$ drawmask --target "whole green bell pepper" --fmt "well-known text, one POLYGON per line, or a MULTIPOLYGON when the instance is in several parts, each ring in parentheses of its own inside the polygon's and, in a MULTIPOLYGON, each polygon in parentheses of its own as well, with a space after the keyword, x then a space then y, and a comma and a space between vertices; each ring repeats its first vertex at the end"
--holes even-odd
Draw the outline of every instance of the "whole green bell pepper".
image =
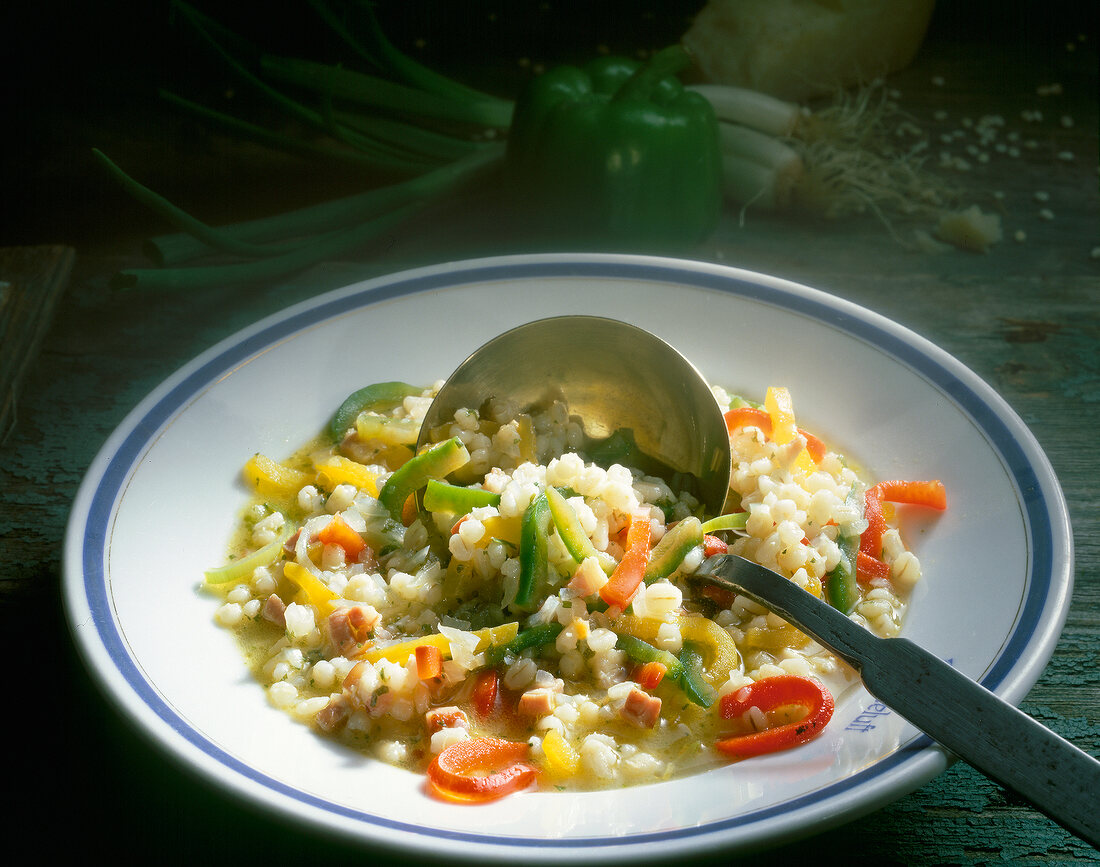
POLYGON ((721 159, 717 119, 710 104, 698 94, 685 90, 675 75, 689 62, 681 46, 673 46, 654 54, 646 64, 618 58, 602 58, 581 68, 562 65, 530 81, 517 102, 509 135, 508 156, 512 182, 525 210, 536 210, 539 225, 556 237, 596 241, 609 240, 657 246, 675 246, 702 241, 715 227, 721 207, 721 159))

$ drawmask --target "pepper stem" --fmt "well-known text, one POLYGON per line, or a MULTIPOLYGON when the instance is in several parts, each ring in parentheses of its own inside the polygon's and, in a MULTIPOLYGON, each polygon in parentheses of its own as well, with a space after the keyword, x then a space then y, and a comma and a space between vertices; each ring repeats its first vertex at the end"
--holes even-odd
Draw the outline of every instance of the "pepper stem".
POLYGON ((648 99, 656 85, 664 78, 675 75, 689 64, 689 57, 685 49, 677 44, 665 48, 652 55, 646 63, 637 69, 634 73, 618 90, 612 98, 615 102, 633 99, 648 99))

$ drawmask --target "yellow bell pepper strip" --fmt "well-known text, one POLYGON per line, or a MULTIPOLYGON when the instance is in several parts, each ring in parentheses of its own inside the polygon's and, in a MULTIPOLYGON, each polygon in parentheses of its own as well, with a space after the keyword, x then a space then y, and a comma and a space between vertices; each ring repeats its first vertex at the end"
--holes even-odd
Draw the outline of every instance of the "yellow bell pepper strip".
POLYGON ((945 485, 940 480, 924 481, 909 481, 891 480, 881 482, 868 489, 865 496, 865 517, 869 525, 860 537, 860 550, 871 557, 878 559, 881 555, 883 533, 888 529, 883 511, 883 502, 920 506, 942 511, 947 508, 945 485))
POLYGON ((699 615, 686 615, 678 618, 678 625, 682 639, 703 651, 706 678, 711 685, 719 686, 728 679, 730 672, 741 667, 741 657, 734 640, 727 631, 714 621, 707 617, 699 615))
POLYGON ((355 391, 342 402, 328 423, 326 430, 331 441, 336 442, 340 441, 354 425, 360 413, 368 411, 378 412, 394 408, 407 397, 421 394, 423 389, 401 382, 384 382, 370 385, 355 391))
POLYGON ((469 462, 470 454, 466 447, 457 436, 440 443, 411 459, 391 475, 381 489, 378 499, 393 518, 400 520, 407 499, 416 491, 425 486, 429 479, 441 479, 469 462))
POLYGON ((557 729, 550 729, 543 738, 541 745, 547 771, 553 776, 560 778, 574 776, 578 771, 580 764, 580 754, 565 738, 557 729))
MULTIPOLYGON (((772 425, 771 439, 779 445, 784 445, 791 442, 801 433, 796 424, 791 396, 788 388, 772 386, 767 389, 765 397, 765 407, 771 419, 772 425)), ((796 459, 795 466, 804 473, 813 472, 815 464, 805 446, 796 459)))
POLYGON ((824 730, 834 711, 834 699, 826 687, 815 679, 789 675, 781 675, 762 679, 724 696, 719 705, 721 716, 728 720, 738 719, 749 709, 755 707, 766 713, 788 706, 801 707, 806 712, 802 719, 767 729, 720 739, 716 744, 718 751, 736 760, 792 748, 815 738, 824 730))
POLYGON ((526 761, 529 755, 529 745, 525 742, 513 742, 498 738, 482 737, 457 742, 444 749, 430 763, 427 772, 431 793, 444 800, 463 803, 483 803, 529 787, 538 777, 540 769, 526 761))
POLYGON ((242 472, 244 479, 255 492, 263 497, 275 500, 286 501, 295 498, 302 487, 313 483, 314 477, 309 473, 285 466, 258 452, 250 458, 244 466, 242 472))
POLYGON ((643 581, 650 553, 651 526, 648 517, 642 514, 638 514, 631 517, 623 556, 606 583, 599 591, 600 597, 609 605, 625 609, 643 581))
POLYGON ((375 440, 388 445, 414 446, 418 440, 421 424, 413 418, 395 418, 363 412, 356 417, 354 424, 359 439, 363 441, 375 440))
POLYGON ((517 427, 519 435, 519 457, 521 462, 537 463, 536 435, 532 418, 526 414, 522 414, 517 421, 517 427))
POLYGON ((327 586, 311 572, 297 562, 289 561, 284 564, 284 576, 300 588, 294 600, 300 604, 310 604, 325 617, 338 606, 340 597, 327 586))
MULTIPOLYGON (((366 648, 355 654, 355 658, 362 659, 372 663, 385 659, 403 666, 414 655, 418 646, 429 645, 437 647, 443 655, 443 659, 451 659, 449 639, 441 633, 434 633, 430 635, 407 639, 381 646, 366 648)), ((508 643, 518 635, 518 622, 513 621, 501 625, 479 629, 472 633, 480 638, 474 652, 479 652, 493 645, 508 643)))
POLYGON ((330 455, 314 464, 317 486, 330 491, 339 484, 349 484, 373 497, 378 496, 377 474, 363 464, 341 455, 330 455))
POLYGON ((204 572, 205 584, 209 586, 223 585, 234 581, 249 580, 255 569, 264 566, 268 566, 278 561, 283 555, 283 546, 297 528, 292 522, 285 522, 276 539, 244 557, 230 562, 220 567, 209 569, 204 572))
POLYGON ((677 569, 692 549, 703 544, 704 535, 701 521, 692 515, 669 528, 661 539, 652 549, 644 575, 644 579, 647 584, 669 576, 677 569))
POLYGON ((491 491, 448 484, 435 479, 429 479, 423 498, 423 507, 429 512, 443 512, 462 516, 475 508, 487 506, 497 506, 500 502, 500 495, 491 491))

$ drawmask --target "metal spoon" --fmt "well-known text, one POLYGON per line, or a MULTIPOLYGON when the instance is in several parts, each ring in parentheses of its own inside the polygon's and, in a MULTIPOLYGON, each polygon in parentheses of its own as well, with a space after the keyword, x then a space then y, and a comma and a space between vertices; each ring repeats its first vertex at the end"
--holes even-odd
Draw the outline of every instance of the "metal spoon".
POLYGON ((479 408, 492 397, 511 399, 523 410, 561 399, 584 424, 586 451, 607 455, 636 445, 620 462, 666 479, 678 490, 691 491, 711 515, 720 513, 728 489, 730 470, 730 446, 723 415, 704 377, 683 355, 652 333, 620 321, 596 316, 569 315, 533 321, 506 332, 478 348, 451 374, 434 399, 422 425, 418 448, 428 441, 433 430, 452 421, 458 408, 479 408))
POLYGON ((1093 845, 1100 846, 1100 814, 1094 802, 1100 790, 1100 762, 911 641, 903 638, 879 638, 851 621, 848 617, 777 573, 745 559, 729 554, 713 556, 703 563, 692 579, 741 594, 779 614, 857 669, 868 691, 938 742, 995 781, 1014 790, 1055 821, 1093 845))

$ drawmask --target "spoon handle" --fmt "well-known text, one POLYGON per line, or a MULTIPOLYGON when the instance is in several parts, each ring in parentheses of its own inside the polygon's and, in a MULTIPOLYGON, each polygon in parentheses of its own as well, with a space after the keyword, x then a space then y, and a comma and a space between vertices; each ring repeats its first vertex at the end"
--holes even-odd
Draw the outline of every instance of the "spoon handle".
POLYGON ((732 555, 719 555, 706 561, 695 578, 742 594, 776 612, 838 654, 858 670, 868 691, 939 743, 994 780, 1020 794, 1048 816, 1094 846, 1100 846, 1100 813, 1094 803, 1100 788, 1100 762, 908 639, 880 638, 861 628, 840 612, 771 570, 732 555))

